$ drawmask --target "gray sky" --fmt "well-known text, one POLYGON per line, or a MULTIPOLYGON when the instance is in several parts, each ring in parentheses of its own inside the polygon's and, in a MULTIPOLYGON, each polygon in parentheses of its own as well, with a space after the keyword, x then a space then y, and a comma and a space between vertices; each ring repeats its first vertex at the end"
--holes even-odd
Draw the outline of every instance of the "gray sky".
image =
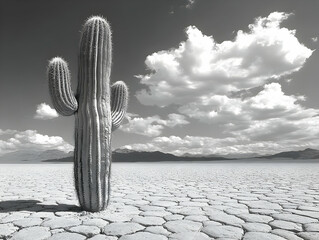
POLYGON ((197 0, 192 4, 186 0, 170 0, 152 1, 148 0, 80 1, 45 0, 33 1, 1 0, 0 8, 0 153, 28 148, 70 150, 73 143, 74 117, 57 117, 46 105, 52 105, 49 95, 46 74, 48 60, 56 56, 61 56, 68 61, 72 75, 73 90, 77 83, 77 57, 81 26, 90 15, 102 15, 111 23, 113 34, 113 64, 111 81, 124 80, 130 88, 129 118, 122 127, 113 134, 113 148, 123 147, 141 150, 158 150, 180 154, 187 152, 196 153, 242 153, 257 152, 264 153, 300 149, 308 147, 319 148, 319 120, 318 71, 319 55, 317 51, 319 32, 318 0, 280 0, 267 1, 251 0, 197 0))

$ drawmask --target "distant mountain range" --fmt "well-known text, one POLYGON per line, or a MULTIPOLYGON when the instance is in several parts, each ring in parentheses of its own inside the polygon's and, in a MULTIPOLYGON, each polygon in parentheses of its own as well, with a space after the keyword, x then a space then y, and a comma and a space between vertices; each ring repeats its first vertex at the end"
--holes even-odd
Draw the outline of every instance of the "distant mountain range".
POLYGON ((34 163, 44 161, 42 160, 55 159, 59 159, 69 157, 73 158, 73 151, 66 153, 62 151, 58 150, 36 151, 38 150, 22 150, 20 151, 19 151, 8 153, 2 156, 0 156, 0 163, 17 163, 30 162, 34 163))
POLYGON ((198 154, 185 153, 185 154, 181 156, 186 157, 203 157, 207 158, 212 157, 219 157, 235 159, 252 158, 258 157, 261 156, 260 154, 256 153, 239 153, 235 154, 219 155, 214 154, 210 155, 198 154))
POLYGON ((257 158, 264 158, 268 159, 281 158, 300 159, 319 159, 319 150, 308 148, 307 149, 300 151, 293 151, 283 152, 272 155, 265 156, 259 157, 257 158))
MULTIPOLYGON (((115 150, 112 154, 112 161, 115 162, 149 162, 172 161, 202 161, 225 160, 232 160, 231 158, 227 158, 219 156, 213 157, 194 157, 180 156, 176 156, 172 154, 165 153, 157 151, 153 152, 145 152, 131 151, 115 150)), ((67 158, 57 159, 53 159, 42 161, 45 162, 73 162, 73 157, 65 157, 67 158)))
MULTIPOLYGON (((277 154, 262 156, 257 155, 259 154, 229 155, 222 156, 216 155, 199 155, 185 154, 182 156, 176 156, 172 154, 165 153, 157 151, 153 152, 140 152, 131 150, 119 149, 113 151, 112 158, 112 162, 149 162, 172 161, 212 161, 221 160, 252 159, 276 159, 280 158, 297 159, 319 159, 319 150, 307 148, 307 149, 300 151, 294 151, 282 152, 277 154)), ((0 163, 54 163, 73 162, 73 152, 66 153, 58 150, 51 150, 40 152, 32 150, 27 150, 23 151, 17 151, 0 156, 0 163)))

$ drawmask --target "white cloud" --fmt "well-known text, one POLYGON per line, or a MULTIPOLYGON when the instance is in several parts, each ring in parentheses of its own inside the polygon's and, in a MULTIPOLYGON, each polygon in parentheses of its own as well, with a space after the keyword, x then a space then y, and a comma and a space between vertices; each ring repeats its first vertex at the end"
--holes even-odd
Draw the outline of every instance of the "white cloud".
POLYGON ((193 7, 192 6, 195 4, 195 0, 187 0, 187 3, 185 7, 189 9, 193 7))
POLYGON ((17 130, 8 129, 4 130, 0 129, 0 136, 3 135, 7 135, 14 134, 18 132, 17 130))
POLYGON ((280 26, 281 22, 289 17, 290 14, 275 12, 266 17, 260 17, 256 19, 254 23, 249 25, 249 32, 238 31, 237 35, 233 41, 225 41, 217 44, 212 36, 207 36, 194 26, 189 26, 186 30, 187 40, 180 43, 179 47, 154 53, 148 56, 145 62, 151 73, 139 76, 141 83, 146 85, 148 89, 144 89, 140 91, 136 95, 140 102, 146 105, 151 105, 166 106, 170 104, 186 104, 195 101, 200 97, 204 97, 212 94, 223 95, 227 94, 232 91, 237 91, 252 88, 265 84, 270 79, 278 79, 299 70, 311 55, 312 51, 299 42, 295 35, 295 30, 289 30, 280 26))
POLYGON ((318 41, 318 37, 315 37, 311 38, 313 42, 317 42, 318 41))
POLYGON ((153 116, 144 118, 140 117, 136 114, 129 114, 127 115, 128 123, 122 125, 119 129, 125 132, 129 133, 133 133, 141 135, 143 135, 151 137, 159 136, 162 132, 165 127, 169 127, 171 128, 180 125, 184 125, 189 123, 185 118, 185 116, 178 114, 170 114, 168 115, 168 119, 166 120, 161 119, 158 115, 153 116))
POLYGON ((15 130, 0 130, 0 133, 4 132, 10 136, 5 140, 0 140, 0 155, 10 152, 21 150, 25 150, 29 149, 41 151, 47 150, 56 149, 66 152, 72 151, 74 147, 67 142, 60 136, 50 136, 41 134, 34 130, 19 131, 15 130))
POLYGON ((202 97, 196 102, 180 107, 180 112, 191 117, 210 124, 217 124, 229 135, 247 139, 252 141, 257 140, 271 140, 276 141, 281 138, 286 139, 296 138, 301 143, 309 136, 319 136, 319 109, 305 108, 299 103, 305 100, 304 96, 285 95, 279 83, 272 83, 264 85, 264 89, 254 96, 245 98, 231 98, 224 95, 214 95, 210 97, 202 97))
POLYGON ((304 96, 285 95, 279 83, 271 83, 265 85, 262 91, 260 91, 257 95, 243 98, 232 98, 225 95, 215 95, 199 97, 197 101, 186 104, 178 109, 180 112, 191 117, 207 123, 213 123, 222 122, 226 124, 237 122, 249 122, 253 120, 265 120, 271 118, 280 118, 284 117, 292 120, 295 119, 310 118, 319 113, 319 110, 313 109, 307 109, 301 106, 300 102, 305 100, 304 96))
POLYGON ((36 114, 34 116, 35 120, 36 119, 46 120, 56 118, 59 116, 55 109, 51 108, 48 104, 44 103, 42 103, 37 106, 36 114))
POLYGON ((222 129, 224 135, 218 138, 194 136, 188 136, 181 138, 177 136, 163 137, 158 137, 146 144, 135 144, 124 146, 124 148, 147 151, 161 151, 168 152, 179 155, 184 153, 203 154, 218 154, 259 153, 264 154, 273 153, 295 149, 301 149, 309 147, 318 148, 319 140, 319 109, 305 108, 300 103, 305 100, 305 96, 285 95, 279 83, 271 83, 265 85, 263 89, 253 96, 238 98, 232 98, 225 95, 215 95, 202 97, 197 101, 180 107, 179 111, 188 116, 209 124, 213 127, 222 129))
POLYGON ((166 152, 178 155, 182 155, 184 153, 201 154, 203 153, 208 154, 216 152, 216 144, 221 143, 227 144, 235 140, 231 138, 217 139, 208 137, 192 136, 186 136, 183 138, 176 136, 172 136, 168 137, 157 137, 153 139, 148 143, 144 144, 138 144, 126 145, 121 148, 133 149, 140 151, 159 151, 166 152))
POLYGON ((218 132, 217 137, 187 136, 182 138, 178 136, 158 136, 166 124, 160 124, 160 119, 153 119, 152 124, 158 126, 156 137, 147 143, 126 145, 125 148, 147 151, 162 151, 177 154, 189 153, 198 154, 258 153, 265 154, 309 147, 318 148, 319 140, 319 109, 305 108, 301 103, 307 99, 303 96, 285 94, 280 84, 280 80, 290 79, 289 75, 301 69, 313 51, 299 42, 295 35, 295 31, 280 26, 281 22, 288 18, 290 14, 275 12, 266 17, 259 17, 249 26, 249 32, 238 31, 234 40, 217 43, 212 36, 207 36, 194 26, 186 28, 187 39, 176 48, 153 53, 147 57, 145 62, 150 71, 149 74, 137 76, 147 88, 137 92, 137 97, 142 104, 147 105, 167 106, 173 104, 178 107, 178 112, 203 123, 202 128, 207 127, 207 134, 218 132))
POLYGON ((189 124, 189 123, 185 118, 185 116, 179 114, 171 113, 173 114, 168 114, 168 119, 166 120, 162 120, 158 121, 158 123, 168 127, 172 128, 176 126, 185 125, 189 124))
POLYGON ((164 127, 163 125, 157 124, 160 119, 160 117, 159 116, 155 116, 143 118, 141 117, 131 117, 127 116, 127 118, 129 122, 125 124, 121 125, 119 129, 125 132, 129 133, 133 133, 141 135, 143 135, 151 137, 159 136, 161 133, 164 127))

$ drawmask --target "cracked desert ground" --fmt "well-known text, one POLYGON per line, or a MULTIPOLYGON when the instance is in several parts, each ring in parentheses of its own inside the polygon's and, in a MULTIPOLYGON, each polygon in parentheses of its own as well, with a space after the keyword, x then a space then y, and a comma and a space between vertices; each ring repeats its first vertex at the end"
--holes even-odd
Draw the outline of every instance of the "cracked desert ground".
POLYGON ((74 190, 72 164, 0 164, 0 239, 38 240, 42 239, 59 240, 77 239, 108 240, 118 239, 123 240, 200 240, 213 239, 276 240, 319 239, 319 160, 290 161, 286 160, 243 161, 152 163, 112 163, 112 189, 110 206, 106 211, 99 213, 80 212, 74 190))

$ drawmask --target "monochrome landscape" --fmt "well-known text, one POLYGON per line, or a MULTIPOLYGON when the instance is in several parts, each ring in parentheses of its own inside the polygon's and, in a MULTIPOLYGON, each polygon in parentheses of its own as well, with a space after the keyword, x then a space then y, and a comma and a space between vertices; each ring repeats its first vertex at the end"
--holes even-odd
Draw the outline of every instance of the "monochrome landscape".
POLYGON ((41 1, 3 0, 0 6, 0 240, 278 240, 319 240, 319 55, 318 50, 319 24, 319 2, 315 0, 302 1, 298 0, 171 0, 151 1, 147 0, 41 1))

